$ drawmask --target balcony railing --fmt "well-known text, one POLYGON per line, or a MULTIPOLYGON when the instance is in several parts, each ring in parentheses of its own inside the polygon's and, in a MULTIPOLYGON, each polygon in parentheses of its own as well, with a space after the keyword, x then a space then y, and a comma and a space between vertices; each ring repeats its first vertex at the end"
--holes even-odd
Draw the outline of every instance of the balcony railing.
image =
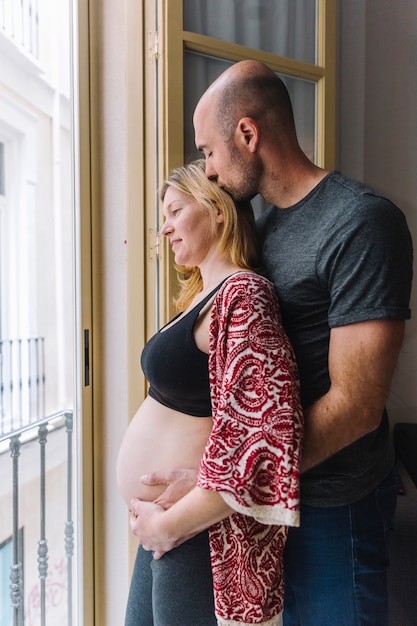
POLYGON ((44 338, 40 337, 0 341, 0 437, 35 422, 45 416, 45 371, 44 338))
POLYGON ((39 35, 38 12, 38 0, 0 0, 0 30, 19 47, 23 48, 27 53, 38 59, 39 57, 39 35))
MULTIPOLYGON (((6 509, 10 522, 9 532, 1 523, 0 547, 11 540, 12 546, 10 561, 10 596, 7 623, 15 626, 52 623, 56 626, 71 626, 73 617, 73 579, 74 529, 72 505, 73 445, 73 416, 71 411, 65 411, 44 418, 15 430, 10 434, 0 436, 0 458, 2 482, 9 476, 11 489, 5 491, 5 484, 1 485, 3 491, 0 495, 0 508, 4 518, 6 509), (36 442, 40 445, 36 452, 36 442)), ((0 602, 4 606, 7 599, 1 597, 0 602)), ((4 573, 4 560, 0 564, 4 573)))

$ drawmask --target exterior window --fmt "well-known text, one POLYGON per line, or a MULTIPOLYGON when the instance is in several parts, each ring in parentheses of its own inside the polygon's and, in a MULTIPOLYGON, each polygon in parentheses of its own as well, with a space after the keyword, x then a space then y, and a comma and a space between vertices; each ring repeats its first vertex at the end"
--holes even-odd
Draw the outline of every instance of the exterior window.
POLYGON ((7 600, 10 594, 9 584, 10 584, 9 576, 10 568, 10 564, 12 561, 12 540, 11 537, 4 541, 0 546, 0 596, 1 600, 0 609, 0 623, 3 624, 8 625, 13 623, 13 617, 11 604, 7 600))
MULTIPOLYGON (((13 611, 10 601, 10 564, 13 560, 13 540, 11 536, 0 544, 0 596, 1 600, 0 607, 0 624, 7 626, 12 626, 13 622, 13 611)), ((20 529, 19 534, 19 539, 20 553, 19 560, 23 562, 23 547, 24 543, 23 538, 23 529, 20 529)), ((19 613, 16 626, 23 626, 24 622, 24 606, 19 613)))
POLYGON ((80 537, 79 495, 76 464, 79 417, 74 408, 78 406, 78 374, 81 380, 81 363, 75 366, 78 336, 74 295, 78 290, 78 267, 75 226, 78 222, 76 185, 79 177, 74 124, 77 120, 76 85, 78 66, 73 61, 72 31, 77 42, 77 21, 70 22, 78 4, 70 0, 46 0, 39 2, 4 0, 0 12, 0 431, 0 620, 3 626, 49 623, 59 626, 74 626, 81 601, 77 589, 80 537))
POLYGON ((5 196, 5 162, 4 147, 4 143, 0 143, 0 196, 5 196))

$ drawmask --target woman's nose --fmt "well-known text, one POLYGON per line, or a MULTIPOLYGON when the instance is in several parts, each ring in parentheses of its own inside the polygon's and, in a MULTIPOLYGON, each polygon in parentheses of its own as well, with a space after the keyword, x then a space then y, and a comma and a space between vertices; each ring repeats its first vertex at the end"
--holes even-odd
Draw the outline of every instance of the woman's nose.
POLYGON ((167 219, 165 221, 160 229, 160 234, 164 236, 167 236, 172 229, 171 228, 167 219))

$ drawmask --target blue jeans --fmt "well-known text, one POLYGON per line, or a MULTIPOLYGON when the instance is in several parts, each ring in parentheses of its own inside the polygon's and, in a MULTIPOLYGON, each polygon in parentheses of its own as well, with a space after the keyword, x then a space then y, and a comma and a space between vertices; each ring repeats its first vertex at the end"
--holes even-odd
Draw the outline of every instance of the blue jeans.
POLYGON ((153 560, 153 552, 146 551, 139 547, 133 571, 125 619, 125 626, 218 626, 214 610, 214 603, 212 573, 209 549, 208 532, 204 531, 168 553, 158 560, 153 560))
POLYGON ((285 581, 284 626, 388 626, 387 553, 387 533, 393 528, 397 491, 397 476, 394 471, 370 494, 361 500, 350 505, 328 508, 321 508, 302 505, 301 510, 301 527, 290 529, 284 555, 285 561, 285 581))

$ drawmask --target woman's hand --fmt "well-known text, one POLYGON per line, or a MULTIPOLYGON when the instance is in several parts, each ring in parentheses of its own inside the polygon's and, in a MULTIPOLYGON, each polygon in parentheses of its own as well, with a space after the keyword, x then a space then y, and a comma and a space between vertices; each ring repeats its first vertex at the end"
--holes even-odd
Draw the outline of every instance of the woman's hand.
POLYGON ((158 560, 167 552, 176 547, 197 533, 192 533, 185 537, 177 537, 168 533, 164 527, 163 519, 165 512, 164 508, 157 504, 152 502, 146 502, 135 498, 130 502, 130 526, 133 533, 138 539, 145 550, 154 551, 154 559, 158 560))
POLYGON ((158 559, 166 553, 207 528, 232 514, 233 510, 224 500, 220 494, 214 491, 206 490, 196 486, 173 506, 166 510, 156 502, 146 502, 135 498, 130 501, 130 523, 132 531, 139 540, 145 550, 154 550, 154 559, 158 559))

